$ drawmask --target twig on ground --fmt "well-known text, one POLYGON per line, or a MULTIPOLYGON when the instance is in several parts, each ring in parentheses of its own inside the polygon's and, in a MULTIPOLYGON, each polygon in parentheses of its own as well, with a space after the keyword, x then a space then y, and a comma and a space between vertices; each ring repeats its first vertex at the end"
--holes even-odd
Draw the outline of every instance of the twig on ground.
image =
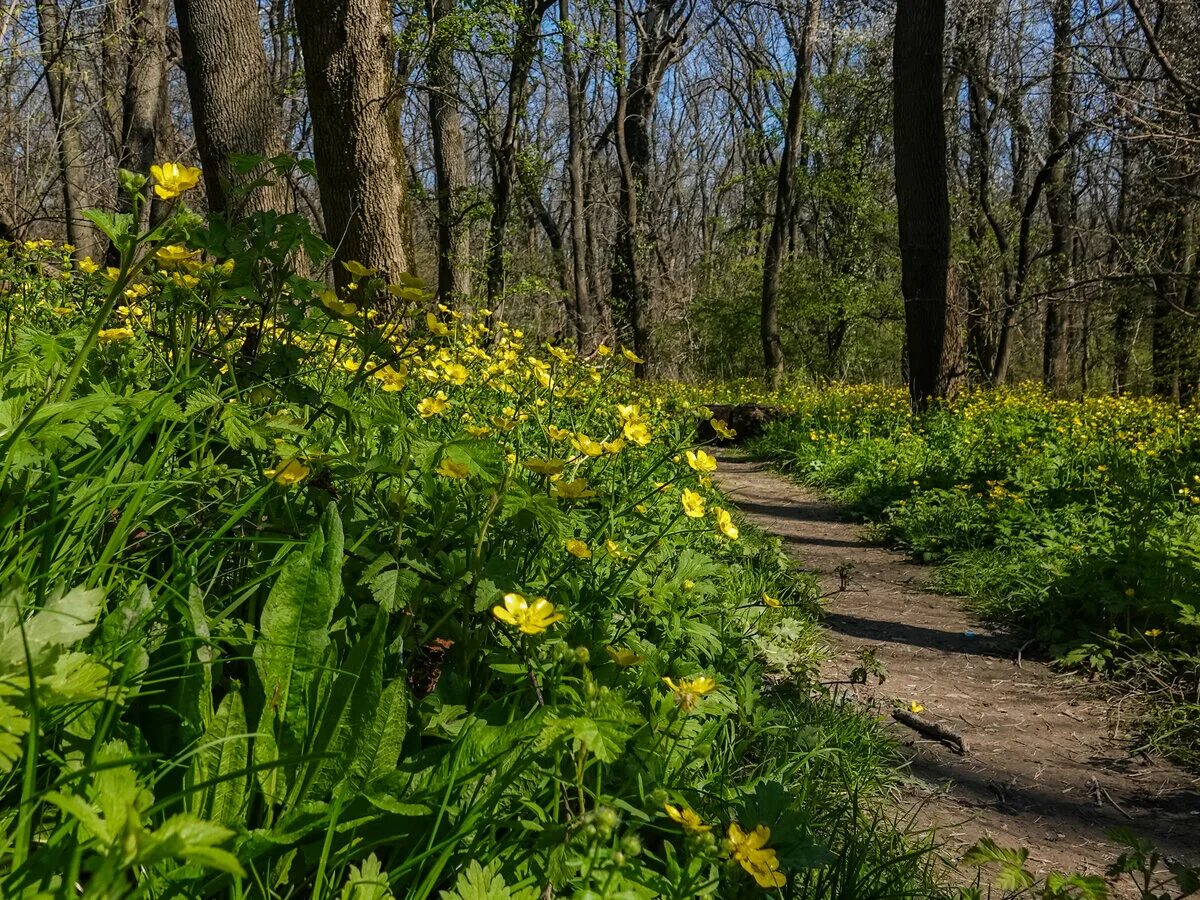
POLYGON ((943 743, 962 755, 969 753, 969 748, 965 740, 959 732, 943 724, 929 721, 904 709, 897 708, 892 710, 892 715, 895 720, 925 736, 943 743))

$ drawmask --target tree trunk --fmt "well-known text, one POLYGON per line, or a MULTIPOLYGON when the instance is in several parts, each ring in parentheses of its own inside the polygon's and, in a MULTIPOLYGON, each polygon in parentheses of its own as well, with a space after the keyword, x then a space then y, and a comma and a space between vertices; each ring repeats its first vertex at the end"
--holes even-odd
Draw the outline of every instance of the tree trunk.
MULTIPOLYGON (((356 261, 393 279, 407 269, 404 239, 405 176, 392 109, 391 59, 392 49, 391 5, 385 0, 305 0, 294 7, 313 126, 314 151, 327 239, 334 245, 338 261, 356 261)), ((340 264, 333 269, 339 285, 352 279, 340 264)))
POLYGON ((291 194, 286 184, 271 178, 269 167, 261 165, 243 172, 233 163, 236 156, 271 158, 284 152, 281 110, 273 88, 255 0, 176 0, 176 9, 197 142, 210 210, 237 218, 256 211, 271 209, 285 211, 292 209, 291 194))
POLYGON ((85 161, 73 88, 74 76, 71 70, 68 40, 56 0, 36 0, 39 44, 54 122, 63 194, 64 216, 67 242, 74 246, 76 255, 81 258, 96 253, 95 233, 81 214, 88 204, 87 197, 88 168, 85 161))
POLYGON ((569 0, 560 0, 559 13, 562 36, 562 62, 568 113, 568 153, 567 164, 570 192, 570 239, 577 348, 582 353, 588 353, 593 345, 596 326, 589 288, 587 240, 583 138, 585 127, 583 108, 582 86, 576 67, 576 48, 574 26, 570 19, 569 0))
POLYGON ((788 103, 783 145, 780 159, 773 218, 764 256, 760 327, 766 377, 772 388, 778 390, 784 371, 784 360, 778 324, 778 301, 783 257, 794 200, 794 181, 797 149, 801 141, 811 79, 812 56, 819 19, 821 0, 808 0, 802 34, 794 55, 796 69, 788 103))
POLYGON ((500 135, 493 148, 493 208, 488 230, 486 271, 487 277, 486 293, 489 306, 495 310, 502 299, 506 278, 505 239, 511 210, 513 190, 517 174, 516 159, 518 127, 528 101, 528 86, 530 69, 540 38, 540 22, 546 8, 542 0, 522 0, 517 16, 516 30, 509 71, 507 108, 500 135))
POLYGON ((945 122, 942 104, 945 0, 900 0, 897 8, 893 63, 895 152, 895 172, 911 403, 920 412, 934 400, 952 397, 961 376, 960 332, 950 294, 950 212, 947 177, 945 122))
MULTIPOLYGON (((1051 167, 1047 180, 1045 199, 1051 228, 1050 267, 1050 291, 1046 300, 1043 348, 1043 383, 1053 396, 1066 396, 1070 374, 1070 326, 1069 306, 1073 267, 1072 185, 1068 173, 1069 154, 1061 154, 1051 167)), ((1071 65, 1072 39, 1071 20, 1072 0, 1054 0, 1052 8, 1053 32, 1053 52, 1050 77, 1048 140, 1051 151, 1067 142, 1070 127, 1072 82, 1071 65)))
POLYGON ((166 47, 169 0, 141 0, 130 8, 127 36, 125 78, 120 137, 117 160, 119 167, 145 175, 149 174, 150 166, 157 161, 157 138, 159 114, 162 107, 162 96, 166 89, 166 47))
POLYGON ((451 305, 467 297, 471 289, 471 269, 469 233, 464 216, 464 197, 467 186, 467 162, 459 112, 459 80, 454 58, 453 18, 456 12, 456 0, 427 0, 431 32, 428 61, 429 116, 431 125, 437 208, 438 297, 444 303, 451 305))

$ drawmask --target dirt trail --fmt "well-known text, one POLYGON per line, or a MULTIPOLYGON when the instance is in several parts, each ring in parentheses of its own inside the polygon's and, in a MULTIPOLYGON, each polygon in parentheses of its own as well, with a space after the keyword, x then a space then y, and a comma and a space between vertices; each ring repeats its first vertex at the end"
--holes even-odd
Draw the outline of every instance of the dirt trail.
POLYGON ((923 717, 954 727, 969 744, 964 757, 895 723, 891 724, 911 756, 911 785, 902 800, 919 826, 933 826, 953 857, 985 834, 1004 845, 1028 847, 1034 869, 1100 874, 1118 851, 1104 836, 1112 827, 1125 826, 1154 840, 1163 853, 1195 862, 1200 854, 1200 796, 1195 779, 1161 761, 1130 755, 1128 742, 1116 735, 1109 710, 1081 680, 1053 672, 1043 664, 1025 659, 1017 665, 1019 643, 973 619, 957 599, 922 589, 929 572, 897 553, 862 541, 859 527, 822 497, 770 471, 766 465, 725 453, 716 476, 719 486, 756 525, 781 537, 787 550, 818 576, 828 601, 825 623, 833 652, 822 676, 827 683, 846 679, 866 647, 888 668, 883 685, 855 689, 859 698, 887 714, 895 702, 924 704, 923 717), (847 564, 853 567, 844 591, 837 570, 847 564))

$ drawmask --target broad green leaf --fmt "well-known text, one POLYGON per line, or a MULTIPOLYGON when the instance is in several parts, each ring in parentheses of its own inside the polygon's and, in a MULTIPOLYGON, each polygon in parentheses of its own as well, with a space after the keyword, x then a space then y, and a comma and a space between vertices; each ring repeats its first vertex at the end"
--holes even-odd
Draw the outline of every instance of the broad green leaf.
POLYGON ((324 664, 333 610, 340 596, 343 534, 336 507, 331 503, 322 517, 319 527, 301 551, 295 552, 287 559, 266 600, 260 619, 260 634, 252 655, 265 695, 266 704, 260 730, 270 730, 274 722, 282 721, 284 727, 277 742, 283 754, 302 750, 310 723, 306 695, 319 667, 324 664))
POLYGON ((244 821, 247 797, 249 756, 249 741, 245 711, 240 689, 235 689, 225 696, 201 740, 200 750, 196 758, 196 782, 211 782, 201 797, 201 803, 197 811, 206 818, 219 824, 236 824, 244 821))

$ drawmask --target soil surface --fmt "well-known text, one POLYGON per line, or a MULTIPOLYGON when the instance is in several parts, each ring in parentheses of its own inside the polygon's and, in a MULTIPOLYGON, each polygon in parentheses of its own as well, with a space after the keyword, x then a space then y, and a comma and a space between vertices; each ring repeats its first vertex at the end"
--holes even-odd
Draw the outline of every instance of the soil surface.
POLYGON ((974 619, 960 599, 925 589, 930 571, 897 552, 864 541, 859 526, 834 504, 747 458, 725 452, 715 477, 718 485, 755 525, 782 538, 785 548, 821 580, 831 654, 821 675, 826 684, 846 682, 868 648, 888 670, 884 682, 849 687, 858 700, 885 716, 910 757, 909 778, 901 800, 904 815, 921 828, 935 828, 949 858, 956 859, 981 836, 990 836, 1002 846, 1029 848, 1032 870, 1100 874, 1120 851, 1105 835, 1111 828, 1123 826, 1153 840, 1163 854, 1195 863, 1200 855, 1200 792, 1195 778, 1165 762, 1134 753, 1115 708, 1103 700, 1095 687, 1021 655, 1021 642, 974 619), (964 756, 891 720, 891 709, 915 701, 925 706, 920 718, 948 726, 964 738, 969 750, 964 756))

